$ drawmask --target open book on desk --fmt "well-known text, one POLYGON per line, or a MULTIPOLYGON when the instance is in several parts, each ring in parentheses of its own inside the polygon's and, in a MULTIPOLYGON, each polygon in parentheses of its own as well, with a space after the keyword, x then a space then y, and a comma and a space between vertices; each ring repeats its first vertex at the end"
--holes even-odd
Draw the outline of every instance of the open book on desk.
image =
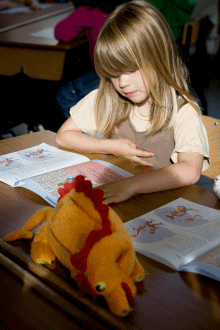
POLYGON ((181 198, 180 198, 157 209, 125 223, 125 225, 130 234, 136 251, 144 255, 162 263, 178 271, 187 271, 201 274, 220 281, 220 211, 197 204, 181 198))
POLYGON ((62 187, 65 182, 72 182, 73 178, 78 175, 82 175, 92 182, 93 186, 98 186, 112 181, 116 181, 133 175, 108 162, 97 160, 91 160, 85 156, 71 152, 64 151, 44 143, 43 143, 34 147, 0 156, 0 181, 14 187, 23 187, 32 191, 39 195, 53 206, 56 206, 58 197, 59 197, 58 189, 62 187))

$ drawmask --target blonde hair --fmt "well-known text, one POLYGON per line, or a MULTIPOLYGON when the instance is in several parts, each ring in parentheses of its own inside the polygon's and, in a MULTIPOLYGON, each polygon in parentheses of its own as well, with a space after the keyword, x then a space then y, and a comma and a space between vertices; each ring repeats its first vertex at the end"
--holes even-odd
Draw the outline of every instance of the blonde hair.
POLYGON ((151 126, 148 133, 154 134, 165 127, 168 128, 172 127, 176 115, 175 111, 177 103, 177 97, 180 96, 182 101, 190 103, 199 113, 199 108, 194 99, 190 94, 187 84, 188 74, 186 68, 179 55, 176 44, 172 36, 169 26, 161 13, 153 5, 141 0, 133 0, 119 6, 113 11, 104 24, 101 30, 96 44, 94 56, 96 71, 101 80, 96 100, 95 113, 96 122, 100 133, 104 132, 105 135, 109 135, 113 129, 127 118, 134 105, 128 100, 119 94, 112 85, 111 78, 124 73, 140 70, 145 76, 149 89, 149 94, 152 102, 150 114, 150 118, 151 126))

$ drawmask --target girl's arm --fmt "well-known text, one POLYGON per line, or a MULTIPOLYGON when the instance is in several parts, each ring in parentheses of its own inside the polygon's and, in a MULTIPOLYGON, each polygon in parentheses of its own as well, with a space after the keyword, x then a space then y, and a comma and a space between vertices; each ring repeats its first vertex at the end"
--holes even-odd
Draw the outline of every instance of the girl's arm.
POLYGON ((203 162, 203 155, 199 153, 195 152, 184 152, 178 154, 178 162, 164 168, 153 170, 143 173, 118 181, 112 182, 98 187, 104 191, 104 204, 116 203, 124 201, 136 194, 145 193, 150 193, 178 188, 189 185, 194 184, 199 180, 201 174, 203 162))
POLYGON ((82 130, 79 129, 71 117, 66 120, 66 121, 57 132, 56 139, 57 144, 62 148, 69 149, 78 152, 112 154, 116 156, 121 156, 138 163, 147 166, 153 166, 153 164, 146 161, 139 157, 150 157, 154 156, 154 153, 137 149, 135 143, 127 139, 102 139, 91 136, 84 134, 82 130))
POLYGON ((70 41, 79 36, 79 33, 82 32, 86 25, 86 21, 87 21, 85 8, 81 7, 79 7, 72 13, 66 18, 58 23, 55 27, 54 32, 55 38, 60 41, 70 41))

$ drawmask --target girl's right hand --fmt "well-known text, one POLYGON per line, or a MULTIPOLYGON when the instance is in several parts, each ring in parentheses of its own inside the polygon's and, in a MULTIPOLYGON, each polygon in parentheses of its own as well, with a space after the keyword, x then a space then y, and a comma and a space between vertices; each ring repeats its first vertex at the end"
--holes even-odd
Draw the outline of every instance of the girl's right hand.
POLYGON ((151 152, 145 151, 138 149, 137 148, 135 143, 128 139, 110 139, 109 142, 111 143, 110 148, 112 154, 116 156, 121 156, 128 159, 132 161, 134 161, 142 165, 153 167, 155 165, 154 164, 142 159, 141 157, 153 157, 155 153, 151 152))

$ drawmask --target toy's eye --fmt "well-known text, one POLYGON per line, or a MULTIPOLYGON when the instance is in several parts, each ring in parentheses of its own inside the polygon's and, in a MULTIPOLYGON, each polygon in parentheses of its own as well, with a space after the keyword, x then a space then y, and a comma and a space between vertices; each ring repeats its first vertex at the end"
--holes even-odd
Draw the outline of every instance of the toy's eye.
POLYGON ((106 284, 103 282, 99 282, 96 286, 96 290, 99 292, 104 291, 106 287, 106 284))

